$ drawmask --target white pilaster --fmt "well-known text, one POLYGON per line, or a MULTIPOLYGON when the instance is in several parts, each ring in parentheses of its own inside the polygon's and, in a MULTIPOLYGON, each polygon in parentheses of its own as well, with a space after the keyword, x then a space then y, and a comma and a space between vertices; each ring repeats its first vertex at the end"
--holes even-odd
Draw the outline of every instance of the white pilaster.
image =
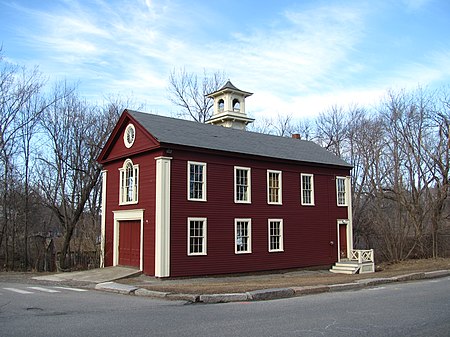
POLYGON ((156 199, 155 222, 155 277, 166 277, 170 276, 170 202, 171 162, 171 157, 156 157, 156 199))
POLYGON ((107 171, 103 169, 102 174, 102 190, 101 219, 101 242, 100 263, 100 267, 102 268, 104 267, 105 245, 105 238, 106 216, 106 210, 107 180, 107 171))
POLYGON ((352 227, 353 223, 352 218, 352 194, 351 177, 347 175, 346 180, 346 187, 348 198, 347 202, 348 208, 347 206, 348 212, 348 216, 347 237, 347 251, 349 256, 351 255, 351 251, 353 248, 353 231, 352 227))

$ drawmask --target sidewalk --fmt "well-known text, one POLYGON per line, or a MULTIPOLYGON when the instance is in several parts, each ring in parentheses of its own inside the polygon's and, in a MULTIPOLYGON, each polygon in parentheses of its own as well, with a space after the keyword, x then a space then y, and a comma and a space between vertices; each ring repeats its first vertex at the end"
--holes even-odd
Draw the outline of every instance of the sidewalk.
POLYGON ((94 284, 117 280, 134 276, 142 274, 141 272, 134 268, 123 267, 119 266, 111 267, 92 269, 83 271, 73 272, 66 272, 50 274, 39 276, 33 277, 34 280, 61 282, 64 281, 73 281, 91 283, 96 283, 94 284))
POLYGON ((450 270, 438 270, 436 271, 418 272, 386 277, 374 277, 378 273, 359 275, 346 275, 345 279, 353 281, 343 283, 336 280, 344 280, 344 278, 334 278, 332 274, 326 271, 301 271, 283 274, 214 277, 171 280, 160 280, 143 275, 139 277, 97 284, 94 289, 131 295, 157 298, 171 300, 180 300, 195 303, 216 303, 235 302, 268 300, 330 292, 354 290, 396 282, 430 279, 450 276, 450 270), (239 289, 238 285, 242 283, 259 283, 260 289, 245 291, 218 292, 214 294, 214 284, 224 285, 230 283, 235 285, 227 289, 239 289), (299 282, 299 285, 285 287, 265 288, 268 280, 279 279, 288 277, 306 280, 306 282, 299 282), (311 277, 316 280, 315 284, 310 284, 311 277), (316 283, 321 279, 325 284, 316 283), (338 283, 333 283, 334 279, 338 283))
POLYGON ((33 282, 76 286, 131 295, 158 298, 168 300, 180 300, 193 303, 212 303, 267 300, 328 292, 355 290, 389 283, 428 279, 450 276, 450 259, 446 258, 430 260, 413 260, 395 264, 382 265, 376 273, 348 275, 331 273, 327 270, 315 270, 301 269, 248 274, 224 275, 205 277, 176 278, 162 279, 144 275, 138 269, 122 267, 110 267, 84 271, 46 274, 26 273, 0 273, 0 282, 3 280, 19 282, 26 278, 33 282))

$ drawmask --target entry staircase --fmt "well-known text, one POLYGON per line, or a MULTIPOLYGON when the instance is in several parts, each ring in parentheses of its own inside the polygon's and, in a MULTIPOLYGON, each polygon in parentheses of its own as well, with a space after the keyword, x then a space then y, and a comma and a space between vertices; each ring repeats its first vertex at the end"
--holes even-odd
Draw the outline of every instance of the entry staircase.
POLYGON ((330 272, 337 273, 348 274, 352 274, 373 273, 375 270, 373 249, 369 250, 351 250, 350 259, 342 259, 338 262, 330 269, 330 272))

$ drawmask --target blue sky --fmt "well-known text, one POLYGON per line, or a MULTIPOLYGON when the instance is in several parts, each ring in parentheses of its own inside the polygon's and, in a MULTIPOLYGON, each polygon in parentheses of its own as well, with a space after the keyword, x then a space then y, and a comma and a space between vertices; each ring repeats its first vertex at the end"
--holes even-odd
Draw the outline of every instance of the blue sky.
POLYGON ((65 79, 71 82, 79 82, 80 94, 98 102, 109 95, 133 96, 134 100, 144 105, 146 111, 166 115, 176 114, 177 110, 167 99, 168 76, 172 70, 182 68, 202 75, 204 69, 209 72, 224 71, 229 79, 240 89, 255 93, 247 99, 246 110, 252 117, 290 114, 296 118, 314 116, 333 105, 345 106, 352 104, 370 105, 378 102, 388 89, 412 89, 418 86, 435 88, 450 85, 450 1, 446 0, 335 0, 272 1, 198 0, 96 0, 8 1, 0 0, 0 39, 4 55, 9 61, 32 67, 36 64, 51 81, 65 79))

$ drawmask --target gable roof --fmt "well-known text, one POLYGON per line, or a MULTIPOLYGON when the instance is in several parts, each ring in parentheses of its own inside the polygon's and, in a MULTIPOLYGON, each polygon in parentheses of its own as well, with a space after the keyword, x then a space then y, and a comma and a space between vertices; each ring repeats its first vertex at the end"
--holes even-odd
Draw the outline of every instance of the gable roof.
POLYGON ((229 128, 179 119, 150 114, 131 110, 124 110, 134 119, 139 123, 153 136, 162 144, 170 144, 222 151, 273 158, 304 162, 338 166, 351 168, 352 166, 335 155, 313 142, 309 141, 264 134, 248 131, 229 128))

